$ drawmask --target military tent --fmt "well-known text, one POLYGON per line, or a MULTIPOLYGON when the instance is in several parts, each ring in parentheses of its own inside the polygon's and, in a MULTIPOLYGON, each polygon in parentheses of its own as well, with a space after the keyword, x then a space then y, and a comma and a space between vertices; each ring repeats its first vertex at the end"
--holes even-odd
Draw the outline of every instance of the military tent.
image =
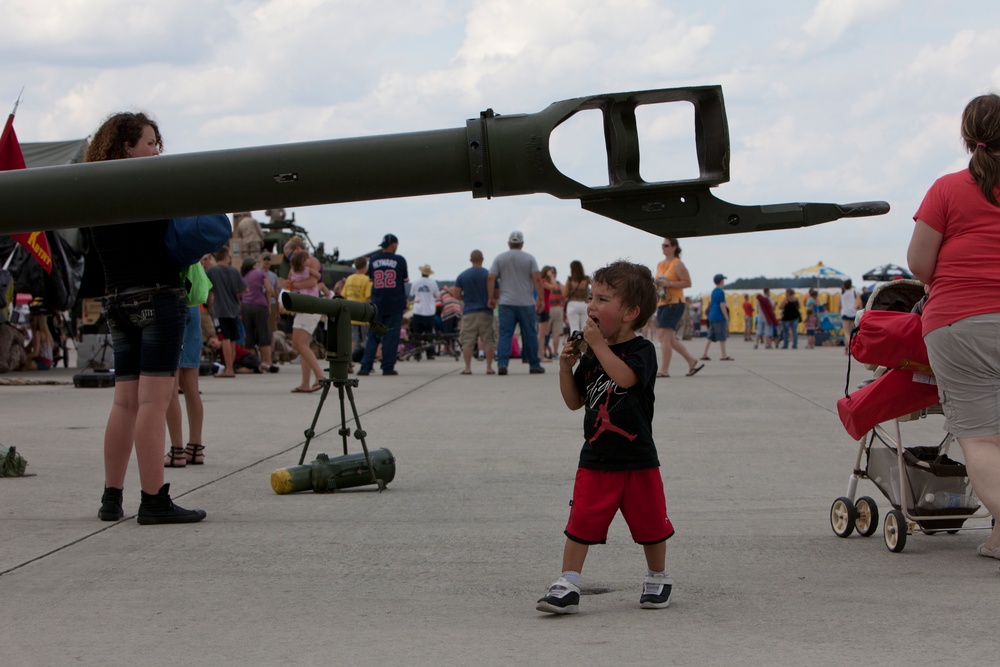
MULTIPOLYGON (((8 236, 0 236, 0 266, 7 264, 13 278, 16 292, 29 294, 42 300, 50 311, 71 309, 81 293, 81 283, 84 279, 86 244, 80 229, 57 230, 46 233, 53 258, 53 271, 48 275, 26 252, 8 236)), ((48 167, 82 162, 89 139, 85 138, 66 141, 21 143, 21 149, 27 168, 48 167)), ((98 289, 103 291, 103 276, 100 276, 98 289)))

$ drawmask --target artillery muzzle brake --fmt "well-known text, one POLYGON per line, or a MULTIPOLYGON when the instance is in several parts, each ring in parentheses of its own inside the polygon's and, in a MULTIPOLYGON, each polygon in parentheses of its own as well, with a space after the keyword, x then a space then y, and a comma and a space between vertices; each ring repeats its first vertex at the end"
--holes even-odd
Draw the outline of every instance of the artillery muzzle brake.
POLYGON ((279 207, 303 206, 470 191, 476 199, 546 192, 561 199, 579 199, 583 208, 660 236, 693 237, 801 227, 847 217, 879 215, 889 211, 888 203, 880 201, 851 204, 793 203, 755 206, 734 205, 715 198, 709 189, 729 180, 730 140, 721 86, 713 85, 594 95, 556 102, 537 114, 497 115, 490 108, 460 128, 160 156, 152 160, 120 160, 0 172, 0 201, 4 201, 0 233, 90 226, 279 207), (640 150, 635 111, 642 105, 689 102, 694 108, 694 129, 699 177, 686 180, 647 182, 640 175, 640 150), (608 174, 607 185, 588 187, 566 176, 555 167, 550 150, 551 133, 574 114, 588 109, 602 112, 608 174))

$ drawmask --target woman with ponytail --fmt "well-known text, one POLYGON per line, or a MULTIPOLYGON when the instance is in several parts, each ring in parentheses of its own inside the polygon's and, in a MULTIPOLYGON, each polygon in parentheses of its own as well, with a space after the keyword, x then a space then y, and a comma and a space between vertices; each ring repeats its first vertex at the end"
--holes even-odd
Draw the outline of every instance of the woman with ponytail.
MULTIPOLYGON (((986 94, 970 100, 962 115, 961 132, 964 148, 972 154, 968 168, 940 177, 930 188, 914 217, 915 227, 906 256, 911 270, 927 287, 929 296, 922 313, 923 334, 945 416, 947 430, 956 437, 964 456, 972 486, 983 505, 996 517, 1000 512, 1000 411, 996 397, 1000 394, 1000 201, 1000 95, 986 94)), ((978 555, 1000 559, 1000 531, 995 526, 988 540, 977 548, 978 555)))

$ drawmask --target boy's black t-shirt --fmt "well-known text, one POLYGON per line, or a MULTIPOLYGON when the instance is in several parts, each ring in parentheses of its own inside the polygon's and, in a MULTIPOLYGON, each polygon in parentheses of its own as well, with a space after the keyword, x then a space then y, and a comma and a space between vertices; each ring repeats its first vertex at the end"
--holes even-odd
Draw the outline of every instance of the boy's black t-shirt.
POLYGON ((627 389, 620 388, 609 378, 596 358, 582 357, 574 373, 574 380, 578 390, 584 398, 584 431, 585 441, 580 457, 579 467, 607 471, 634 470, 659 466, 652 430, 655 374, 657 366, 656 352, 652 342, 640 337, 636 337, 628 341, 610 346, 611 350, 631 368, 638 378, 638 383, 627 389))

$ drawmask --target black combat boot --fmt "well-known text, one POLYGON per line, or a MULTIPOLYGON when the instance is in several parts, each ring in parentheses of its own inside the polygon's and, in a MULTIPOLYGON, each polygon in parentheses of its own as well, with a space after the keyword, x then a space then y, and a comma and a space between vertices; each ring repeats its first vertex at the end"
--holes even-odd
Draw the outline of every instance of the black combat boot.
POLYGON ((169 484, 164 484, 155 495, 141 492, 141 499, 137 519, 139 524, 151 524, 192 523, 202 521, 208 514, 204 511, 199 509, 195 510, 187 510, 174 504, 169 495, 169 484))
POLYGON ((99 519, 106 521, 116 521, 120 520, 124 517, 124 513, 122 505, 123 495, 123 489, 105 487, 102 497, 102 504, 99 510, 98 515, 99 519))

